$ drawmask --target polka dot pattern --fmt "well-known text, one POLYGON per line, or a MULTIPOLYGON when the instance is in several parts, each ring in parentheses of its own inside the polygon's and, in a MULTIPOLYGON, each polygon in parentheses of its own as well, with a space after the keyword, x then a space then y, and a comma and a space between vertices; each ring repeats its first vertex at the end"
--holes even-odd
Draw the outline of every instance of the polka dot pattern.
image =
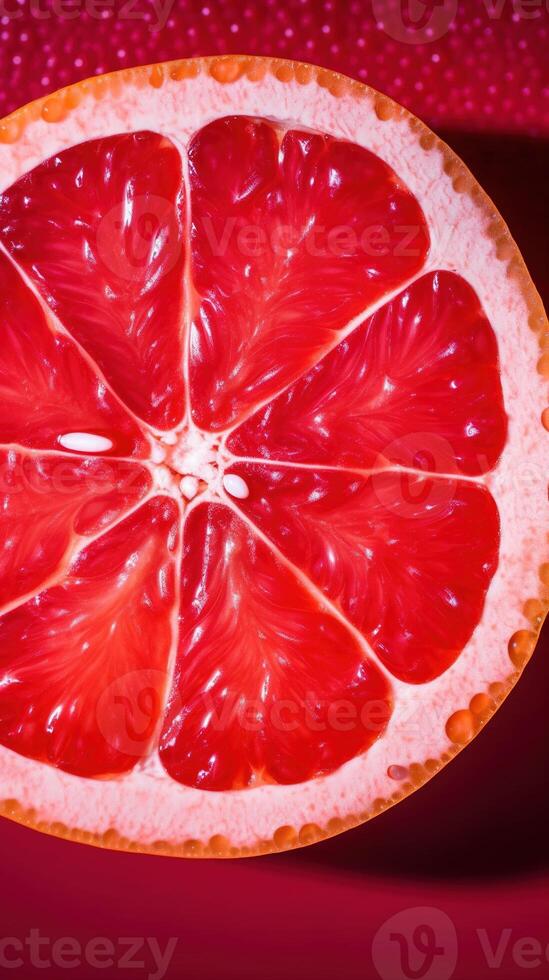
POLYGON ((532 136, 549 135, 549 62, 546 56, 549 33, 549 17, 545 0, 524 5, 515 0, 498 4, 477 0, 429 0, 418 17, 418 7, 405 0, 242 0, 11 0, 0 7, 0 47, 4 84, 0 93, 0 117, 35 97, 92 74, 159 60, 207 54, 240 53, 272 55, 309 61, 349 74, 391 95, 433 126, 525 133, 532 136))

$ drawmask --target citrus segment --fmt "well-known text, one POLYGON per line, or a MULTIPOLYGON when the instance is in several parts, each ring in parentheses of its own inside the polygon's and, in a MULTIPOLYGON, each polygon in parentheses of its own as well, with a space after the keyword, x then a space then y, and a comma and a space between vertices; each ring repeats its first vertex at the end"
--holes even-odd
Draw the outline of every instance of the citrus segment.
POLYGON ((148 751, 162 707, 172 635, 171 618, 174 602, 174 554, 177 536, 177 507, 169 498, 156 497, 82 550, 74 560, 66 575, 56 584, 0 618, 0 743, 15 751, 80 776, 94 777, 129 771, 148 751))
POLYGON ((406 473, 379 471, 368 477, 358 473, 240 464, 229 470, 244 479, 250 495, 236 503, 295 566, 303 570, 365 636, 380 659, 393 674, 408 683, 424 683, 438 676, 455 661, 480 619, 486 592, 498 564, 499 522, 497 508, 489 492, 475 484, 406 473))
POLYGON ((51 327, 41 306, 8 258, 0 252, 0 444, 18 443, 27 447, 52 450, 62 448, 61 439, 64 434, 77 430, 106 435, 112 444, 109 453, 129 456, 146 454, 147 448, 143 434, 131 416, 106 389, 73 342, 65 335, 51 327))
POLYGON ((371 745, 384 731, 390 716, 391 686, 346 628, 308 590, 236 514, 220 504, 200 504, 186 520, 184 536, 180 642, 174 682, 160 743, 160 757, 169 774, 178 781, 209 790, 237 789, 262 782, 295 783, 329 772, 371 745))
POLYGON ((0 240, 30 277, 68 331, 96 361, 109 383, 135 413, 156 427, 165 428, 180 421, 184 411, 184 390, 180 366, 182 361, 182 319, 184 250, 181 229, 183 198, 181 156, 166 138, 146 131, 89 141, 70 148, 43 162, 19 180, 0 198, 0 240))
POLYGON ((192 268, 194 285, 200 299, 191 336, 190 373, 193 417, 201 427, 218 431, 240 420, 254 406, 300 375, 348 322, 375 301, 404 283, 422 267, 430 241, 424 217, 416 200, 386 164, 360 146, 316 133, 282 128, 264 120, 234 116, 214 121, 193 137, 189 150, 192 220, 192 268))
POLYGON ((149 472, 137 464, 118 460, 87 458, 73 459, 55 455, 28 454, 12 451, 0 451, 0 538, 2 545, 0 552, 0 611, 11 601, 43 586, 62 564, 69 561, 72 549, 85 543, 81 536, 95 535, 112 524, 141 499, 152 485, 149 472))
POLYGON ((504 447, 507 429, 499 371, 497 343, 492 329, 472 288, 457 274, 439 271, 423 276, 366 320, 307 373, 230 434, 227 447, 236 454, 269 459, 368 468, 394 464, 444 473, 480 474, 494 467, 504 447))

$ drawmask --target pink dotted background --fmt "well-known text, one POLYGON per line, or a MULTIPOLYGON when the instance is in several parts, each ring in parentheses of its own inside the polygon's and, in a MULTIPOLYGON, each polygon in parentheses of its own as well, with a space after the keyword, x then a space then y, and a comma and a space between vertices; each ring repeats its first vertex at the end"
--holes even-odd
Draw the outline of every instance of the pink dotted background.
POLYGON ((434 126, 538 136, 549 134, 549 16, 547 0, 321 0, 135 0, 0 0, 0 60, 3 85, 0 95, 0 117, 32 99, 87 76, 141 63, 204 54, 240 53, 269 54, 309 61, 347 73, 391 95, 434 126))

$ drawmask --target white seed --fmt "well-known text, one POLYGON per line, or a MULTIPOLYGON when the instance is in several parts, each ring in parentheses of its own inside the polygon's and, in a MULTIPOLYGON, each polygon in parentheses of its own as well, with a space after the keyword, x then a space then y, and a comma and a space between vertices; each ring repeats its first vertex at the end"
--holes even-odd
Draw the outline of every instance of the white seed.
POLYGON ((237 474, 226 474, 223 478, 223 485, 225 490, 232 496, 238 499, 246 499, 249 495, 249 489, 245 480, 237 474))
POLYGON ((182 494, 189 500, 193 499, 199 488, 199 482, 197 478, 191 475, 186 475, 181 480, 179 484, 182 494))
POLYGON ((94 434, 82 432, 70 432, 59 437, 59 442, 62 447, 66 449, 86 453, 99 453, 109 451, 113 446, 113 442, 106 437, 94 434))

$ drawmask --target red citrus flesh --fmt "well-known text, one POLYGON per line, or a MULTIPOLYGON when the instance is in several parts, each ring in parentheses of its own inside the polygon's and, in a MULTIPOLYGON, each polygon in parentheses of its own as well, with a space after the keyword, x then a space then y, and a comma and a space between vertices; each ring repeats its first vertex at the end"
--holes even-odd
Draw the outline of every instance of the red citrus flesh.
POLYGON ((14 443, 34 449, 59 450, 59 436, 66 432, 83 430, 109 436, 113 443, 113 452, 122 455, 142 455, 146 450, 145 438, 139 427, 102 383, 100 378, 79 351, 71 338, 62 332, 52 332, 44 311, 6 256, 0 253, 0 312, 2 328, 2 344, 0 348, 0 444, 7 445, 14 443))
POLYGON ((378 468, 387 465, 419 468, 433 472, 478 475, 495 466, 505 444, 506 422, 500 381, 496 339, 471 287, 460 277, 450 272, 438 272, 421 277, 357 328, 347 338, 279 396, 237 428, 228 439, 228 448, 237 454, 289 462, 346 467, 378 468))
POLYGON ((425 258, 430 237, 418 203, 383 162, 361 147, 316 134, 294 131, 280 132, 271 124, 233 116, 208 125, 193 139, 188 153, 193 217, 192 240, 193 280, 202 300, 193 325, 190 379, 193 417, 200 426, 217 431, 235 423, 254 406, 300 375, 346 324, 369 304, 416 273, 425 258))
MULTIPOLYGON (((82 776, 94 776, 127 771, 139 761, 135 751, 126 753, 127 730, 120 724, 119 739, 110 715, 116 707, 137 702, 131 679, 141 685, 140 668, 149 671, 150 718, 157 717, 164 691, 165 665, 170 643, 169 615, 174 601, 174 569, 173 555, 177 534, 177 510, 172 501, 157 497, 81 552, 59 585, 53 586, 2 617, 1 661, 5 676, 0 695, 3 742, 12 749, 82 776), (104 718, 101 701, 111 686, 114 690, 105 707, 104 718)), ((139 739, 143 755, 148 749, 150 739, 139 739)), ((148 723, 150 737, 155 727, 148 723)))
POLYGON ((212 122, 192 137, 187 158, 190 198, 186 197, 180 151, 164 137, 145 132, 93 140, 65 150, 22 177, 0 200, 1 281, 0 422, 4 484, 0 525, 6 542, 0 562, 0 742, 19 753, 87 778, 130 772, 158 741, 160 761, 173 780, 206 790, 243 789, 263 782, 289 784, 327 774, 370 747, 390 722, 394 681, 420 685, 440 676, 457 659, 480 619, 487 590, 498 563, 499 516, 490 492, 471 479, 494 468, 506 442, 506 425, 495 335, 472 288, 456 273, 434 269, 419 277, 430 248, 426 221, 415 198, 384 161, 349 141, 234 115, 212 122), (191 445, 203 461, 245 481, 247 497, 206 496, 187 508, 166 490, 193 469, 191 445), (60 438, 79 431, 110 439, 106 458, 63 449, 60 438), (352 711, 353 724, 326 721, 339 704, 352 711), (80 535, 83 549, 71 560, 71 543, 80 535), (135 677, 149 671, 145 694, 135 677), (365 658, 359 638, 367 640, 373 655, 365 658), (162 483, 154 470, 162 448, 162 483))
POLYGON ((155 133, 139 133, 85 142, 42 163, 2 196, 2 240, 19 265, 36 284, 72 337, 85 348, 123 401, 149 424, 166 428, 182 420, 184 400, 183 379, 179 368, 182 357, 181 329, 184 250, 181 229, 183 199, 180 154, 170 142, 155 133), (151 225, 151 209, 156 219, 151 225))
POLYGON ((330 771, 358 752, 367 748, 385 727, 390 713, 390 686, 375 665, 365 660, 356 641, 336 618, 322 611, 300 583, 238 517, 220 505, 200 505, 186 523, 183 559, 181 640, 174 682, 159 754, 168 772, 177 780, 206 789, 227 789, 250 785, 257 776, 272 782, 293 783, 330 771), (362 716, 362 725, 327 725, 327 713, 336 711, 339 702, 362 716))
POLYGON ((339 605, 347 619, 365 636, 391 674, 409 683, 424 683, 438 676, 455 661, 480 618, 486 591, 497 565, 499 526, 497 509, 491 495, 479 486, 447 480, 438 482, 416 475, 379 471, 370 476, 346 471, 258 466, 240 463, 230 469, 244 477, 251 495, 239 505, 297 567, 303 569, 325 594, 339 605))

